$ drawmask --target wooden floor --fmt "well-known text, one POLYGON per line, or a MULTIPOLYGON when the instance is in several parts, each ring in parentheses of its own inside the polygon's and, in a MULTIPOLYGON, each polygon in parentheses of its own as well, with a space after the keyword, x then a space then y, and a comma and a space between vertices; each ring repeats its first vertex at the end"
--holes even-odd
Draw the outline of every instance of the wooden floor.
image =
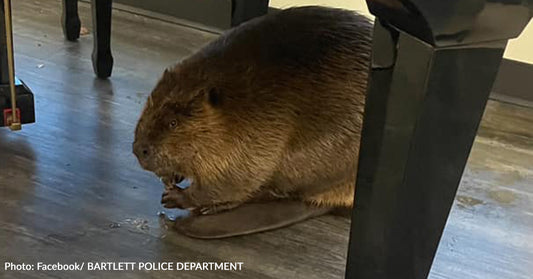
MULTIPOLYGON (((14 134, 6 129, 0 129, 0 265, 0 278, 302 278, 310 279, 343 278, 350 220, 339 216, 326 216, 277 231, 226 240, 206 241, 189 239, 174 232, 157 216, 162 188, 157 178, 141 170, 131 152, 134 126, 144 101, 164 68, 187 55, 217 35, 211 34, 122 12, 114 12, 113 35, 115 66, 112 78, 108 81, 94 79, 90 61, 92 35, 82 36, 77 43, 63 41, 60 25, 60 0, 41 0, 37 1, 13 1, 17 75, 31 87, 36 97, 37 122, 14 134), (145 262, 178 261, 244 261, 243 271, 227 272, 115 272, 111 273, 34 271, 30 272, 5 272, 2 265, 5 261, 32 264, 40 261, 48 263, 141 261, 145 262)), ((533 272, 533 109, 490 101, 430 276, 437 279, 527 279, 533 272)), ((80 11, 84 22, 90 27, 88 6, 81 4, 80 11)))

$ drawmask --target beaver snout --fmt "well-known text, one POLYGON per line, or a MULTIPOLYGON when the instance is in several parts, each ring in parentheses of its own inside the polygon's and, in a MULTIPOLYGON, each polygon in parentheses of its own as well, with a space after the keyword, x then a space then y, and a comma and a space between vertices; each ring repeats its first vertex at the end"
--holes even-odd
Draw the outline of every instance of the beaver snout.
POLYGON ((151 163, 153 155, 153 150, 150 145, 147 144, 142 142, 136 141, 133 144, 133 152, 137 158, 142 167, 146 169, 147 168, 151 165, 151 163))

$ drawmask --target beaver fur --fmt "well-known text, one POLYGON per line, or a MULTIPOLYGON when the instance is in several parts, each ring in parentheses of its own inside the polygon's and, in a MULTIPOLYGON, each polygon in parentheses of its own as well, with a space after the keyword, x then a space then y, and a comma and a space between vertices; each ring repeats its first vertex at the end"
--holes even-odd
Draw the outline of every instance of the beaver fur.
POLYGON ((359 143, 362 124, 371 48, 372 24, 367 18, 352 11, 321 7, 301 7, 288 9, 251 20, 226 32, 194 54, 166 70, 147 101, 135 131, 134 151, 142 167, 160 176, 167 186, 162 200, 165 206, 194 209, 206 214, 215 214, 221 210, 228 210, 250 201, 285 199, 297 201, 319 208, 350 207, 353 203, 359 143), (193 184, 184 190, 172 186, 185 178, 193 184))

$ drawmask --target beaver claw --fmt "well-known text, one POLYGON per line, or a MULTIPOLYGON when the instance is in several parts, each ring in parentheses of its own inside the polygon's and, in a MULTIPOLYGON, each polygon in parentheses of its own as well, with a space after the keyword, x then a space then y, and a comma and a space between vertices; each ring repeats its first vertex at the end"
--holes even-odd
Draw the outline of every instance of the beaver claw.
POLYGON ((208 215, 215 214, 229 210, 233 209, 241 205, 243 203, 241 202, 229 202, 227 203, 217 204, 199 208, 200 209, 196 211, 197 215, 208 215))
POLYGON ((162 203, 165 208, 173 208, 188 209, 193 207, 192 203, 189 200, 186 196, 184 192, 185 191, 178 188, 174 188, 170 189, 166 188, 162 195, 161 203, 162 203))
POLYGON ((194 215, 209 215, 218 213, 232 209, 242 204, 243 203, 237 202, 232 202, 217 204, 206 206, 201 206, 195 205, 189 201, 186 195, 182 189, 178 188, 166 188, 162 195, 161 202, 165 208, 173 208, 188 209, 192 210, 194 215))

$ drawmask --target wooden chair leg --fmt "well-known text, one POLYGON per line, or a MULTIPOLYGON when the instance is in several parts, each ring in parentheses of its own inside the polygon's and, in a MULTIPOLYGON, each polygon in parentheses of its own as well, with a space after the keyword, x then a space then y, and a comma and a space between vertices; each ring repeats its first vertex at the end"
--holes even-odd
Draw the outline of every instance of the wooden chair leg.
POLYGON ((81 23, 80 19, 78 15, 78 0, 62 0, 62 5, 63 9, 62 18, 61 17, 63 31, 65 38, 70 41, 75 41, 79 38, 80 34, 81 23))
POLYGON ((106 78, 111 75, 113 64, 113 59, 111 51, 111 26, 112 4, 112 0, 92 0, 93 33, 94 41, 94 46, 92 56, 93 69, 98 78, 106 78))

